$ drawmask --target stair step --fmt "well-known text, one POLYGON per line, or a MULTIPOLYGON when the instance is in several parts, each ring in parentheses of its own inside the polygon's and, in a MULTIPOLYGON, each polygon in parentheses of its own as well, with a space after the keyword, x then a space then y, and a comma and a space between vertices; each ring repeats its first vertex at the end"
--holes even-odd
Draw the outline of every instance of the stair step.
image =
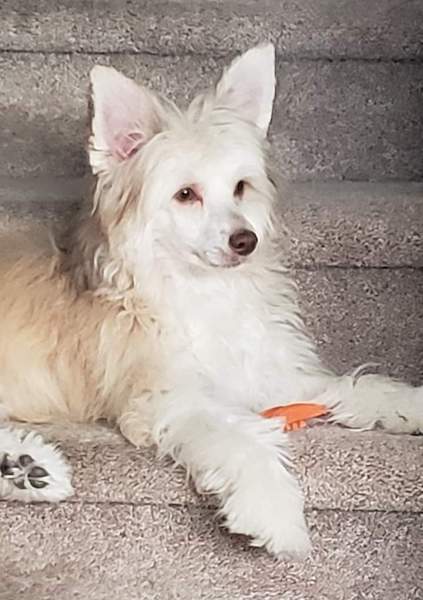
POLYGON ((337 600, 380 600, 421 600, 423 592, 421 568, 423 556, 421 540, 423 532, 421 515, 396 513, 312 511, 308 516, 315 545, 313 556, 304 563, 285 561, 276 562, 260 550, 248 548, 246 541, 229 537, 215 524, 211 511, 193 507, 186 508, 145 505, 64 504, 59 506, 10 506, 0 516, 7 551, 2 554, 2 576, 0 594, 1 600, 53 600, 108 600, 117 595, 122 600, 337 600))
MULTIPOLYGON (((423 436, 391 435, 380 431, 366 432, 350 431, 337 426, 317 425, 290 435, 295 469, 305 493, 307 509, 359 511, 403 511, 413 513, 423 513, 423 436)), ((210 496, 199 497, 187 483, 185 472, 164 459, 159 460, 153 449, 136 449, 118 433, 107 426, 67 425, 31 425, 30 429, 39 431, 48 440, 57 441, 74 469, 75 496, 67 501, 79 503, 116 503, 215 506, 214 500, 210 496)), ((25 424, 16 425, 25 429, 25 424)))
MULTIPOLYGON (((284 214, 291 233, 281 241, 283 259, 290 268, 298 284, 303 311, 308 327, 318 341, 325 362, 339 372, 346 372, 368 361, 380 364, 380 371, 417 383, 422 380, 423 364, 423 350, 421 333, 423 329, 423 281, 421 237, 423 213, 422 208, 422 184, 374 184, 334 183, 330 184, 288 184, 282 194, 280 212, 284 214), (356 268, 364 265, 371 268, 356 268)), ((0 178, 0 231, 26 231, 35 225, 52 223, 56 226, 68 221, 80 201, 85 185, 82 179, 64 178, 48 179, 26 178, 20 179, 0 178)))
POLYGON ((423 320, 423 269, 359 269, 325 268, 314 270, 295 270, 293 274, 299 286, 302 311, 309 329, 317 341, 323 358, 327 364, 340 373, 344 373, 364 363, 370 362, 379 365, 376 369, 380 373, 400 378, 416 384, 423 383, 423 347, 422 342, 423 320))
POLYGON ((366 0, 355 0, 354 4, 346 0, 283 0, 248 0, 224 2, 201 0, 187 3, 183 0, 146 0, 139 5, 129 0, 104 0, 100 3, 81 0, 51 2, 39 0, 36 4, 30 0, 3 0, 0 9, 0 20, 3 26, 0 32, 0 49, 51 52, 95 52, 168 54, 187 53, 208 55, 227 54, 244 49, 265 39, 273 40, 281 54, 288 57, 313 58, 355 58, 379 60, 423 58, 422 38, 423 34, 423 8, 419 0, 400 2, 396 0, 380 0, 370 3, 366 0))
MULTIPOLYGON (((278 220, 283 220, 288 230, 286 234, 280 234, 279 239, 284 265, 296 268, 332 267, 408 267, 423 268, 423 182, 387 182, 381 183, 333 182, 284 182, 281 186, 276 211, 278 220)), ((26 230, 34 224, 65 223, 89 191, 89 179, 74 177, 24 177, 20 178, 0 177, 0 231, 26 230)))
POLYGON ((156 461, 152 452, 136 450, 115 433, 100 426, 37 426, 50 439, 59 441, 75 469, 76 497, 57 506, 6 504, 1 514, 7 550, 2 556, 1 599, 46 600, 60 596, 61 600, 109 600, 112 589, 123 600, 160 600, 171 598, 182 600, 268 600, 365 599, 420 600, 423 584, 419 568, 423 558, 421 538, 423 532, 422 503, 423 444, 421 438, 410 436, 393 436, 380 432, 355 433, 335 427, 314 427, 291 436, 297 468, 307 497, 307 516, 314 544, 313 556, 304 563, 285 561, 275 562, 262 550, 248 548, 246 539, 241 536, 231 536, 219 526, 209 499, 199 498, 187 487, 182 472, 156 461))
POLYGON ((423 184, 414 182, 388 182, 380 183, 358 182, 333 182, 305 182, 287 183, 281 187, 278 215, 285 220, 289 232, 282 244, 287 265, 300 267, 332 266, 337 267, 423 267, 423 184))
MULTIPOLYGON (((386 63, 351 61, 339 62, 305 60, 297 62, 277 62, 278 91, 271 133, 274 161, 282 176, 295 180, 327 179, 370 180, 423 180, 423 154, 420 149, 423 138, 422 98, 423 80, 423 63, 386 63)), ((0 54, 0 103, 3 109, 0 118, 0 174, 17 176, 27 174, 76 176, 86 172, 87 98, 89 70, 95 64, 112 64, 127 74, 170 96, 185 101, 210 84, 227 60, 196 56, 108 55, 17 53, 0 54)))

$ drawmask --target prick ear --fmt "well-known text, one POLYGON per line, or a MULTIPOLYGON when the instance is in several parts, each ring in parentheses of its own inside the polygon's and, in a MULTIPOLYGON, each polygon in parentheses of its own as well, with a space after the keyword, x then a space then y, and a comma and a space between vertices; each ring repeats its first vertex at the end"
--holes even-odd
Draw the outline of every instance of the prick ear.
POLYGON ((92 104, 94 112, 91 125, 92 131, 89 142, 89 160, 94 173, 107 170, 115 163, 126 160, 139 150, 144 144, 160 130, 159 105, 158 101, 148 89, 140 86, 113 68, 104 66, 95 66, 92 70, 90 75, 92 92, 92 104))
POLYGON ((265 44, 253 48, 236 59, 232 63, 225 71, 216 88, 216 99, 220 104, 238 112, 242 118, 255 124, 266 135, 270 123, 275 92, 275 50, 273 44, 265 44))

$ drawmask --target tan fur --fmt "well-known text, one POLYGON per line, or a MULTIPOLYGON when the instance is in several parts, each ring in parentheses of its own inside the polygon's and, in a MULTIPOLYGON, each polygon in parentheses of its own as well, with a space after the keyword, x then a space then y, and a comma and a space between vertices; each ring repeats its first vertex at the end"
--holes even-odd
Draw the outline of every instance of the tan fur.
MULTIPOLYGON (((140 422, 140 402, 148 399, 148 392, 153 386, 152 376, 156 367, 152 353, 151 336, 157 335, 155 323, 139 300, 132 297, 129 290, 122 298, 114 299, 87 286, 83 289, 78 285, 77 276, 85 258, 77 266, 70 264, 69 257, 64 253, 38 248, 13 248, 3 239, 0 264, 0 397, 10 417, 14 419, 37 422, 49 422, 57 420, 91 421, 103 418, 121 422, 126 428, 133 420, 130 415, 135 411, 138 417, 134 427, 144 430, 146 425, 140 422)), ((89 245, 80 241, 79 250, 90 252, 89 245)))

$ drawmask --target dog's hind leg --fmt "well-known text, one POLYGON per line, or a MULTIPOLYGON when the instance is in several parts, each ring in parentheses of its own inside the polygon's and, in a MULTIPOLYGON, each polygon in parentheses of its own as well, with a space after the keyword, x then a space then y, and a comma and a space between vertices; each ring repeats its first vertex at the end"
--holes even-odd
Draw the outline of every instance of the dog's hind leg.
POLYGON ((307 376, 307 369, 304 365, 302 371, 295 377, 298 393, 290 397, 289 402, 309 402, 325 405, 330 411, 330 421, 349 428, 368 430, 375 429, 383 429, 392 433, 401 433, 416 434, 423 433, 423 387, 413 387, 407 384, 381 375, 364 373, 361 368, 349 375, 339 376, 322 369, 320 376, 314 366, 307 376))
POLYGON ((336 377, 314 401, 328 406, 332 414, 332 421, 351 428, 366 429, 380 428, 393 433, 403 433, 416 434, 423 433, 423 388, 411 386, 384 376, 358 373, 350 376, 336 377))
POLYGON ((152 431, 152 421, 153 415, 152 411, 153 395, 149 390, 138 397, 130 400, 125 407, 117 421, 121 432, 124 437, 136 447, 147 447, 153 444, 152 431))
POLYGON ((381 375, 368 373, 369 366, 365 365, 351 373, 339 376, 321 364, 315 345, 305 333, 297 330, 280 328, 272 337, 274 345, 267 354, 266 379, 262 381, 263 388, 269 390, 264 396, 265 402, 253 408, 262 411, 278 404, 301 403, 319 403, 327 406, 330 411, 332 421, 350 428, 363 429, 380 428, 393 433, 402 433, 417 434, 423 432, 423 387, 415 387, 381 375), (286 347, 290 349, 289 362, 285 355, 286 347))
MULTIPOLYGON (((285 379, 281 378, 278 382, 280 397, 284 399, 284 404, 295 403, 316 403, 324 405, 329 409, 331 421, 350 428, 369 430, 377 428, 393 433, 401 433, 416 434, 423 433, 423 387, 415 387, 388 377, 366 373, 364 367, 348 375, 339 376, 319 366, 315 358, 309 366, 302 360, 301 368, 290 373, 291 394, 284 398, 284 390, 288 387, 285 379)), ((260 411, 271 407, 272 403, 258 407, 260 411)), ((275 381, 279 377, 275 367, 275 381)), ((278 389, 274 384, 272 389, 278 389)), ((279 403, 273 400, 273 405, 279 403)))
POLYGON ((64 499, 73 493, 70 467, 63 458, 60 452, 54 445, 46 443, 39 434, 32 432, 28 433, 21 430, 1 427, 0 432, 0 498, 17 500, 25 502, 37 502, 41 501, 56 502, 64 499))

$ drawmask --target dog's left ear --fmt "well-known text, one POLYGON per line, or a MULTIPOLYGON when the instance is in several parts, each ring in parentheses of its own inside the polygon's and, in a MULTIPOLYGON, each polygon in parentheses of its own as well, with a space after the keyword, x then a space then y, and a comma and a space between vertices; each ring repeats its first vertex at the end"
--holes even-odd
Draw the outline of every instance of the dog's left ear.
POLYGON ((225 71, 216 88, 216 99, 220 104, 238 112, 244 119, 253 123, 266 135, 271 120, 276 81, 275 76, 275 50, 273 44, 264 44, 251 49, 233 61, 231 65, 225 71))
POLYGON ((91 83, 93 116, 92 117, 92 131, 89 142, 89 160, 94 173, 108 170, 115 164, 126 160, 139 150, 147 141, 160 131, 161 123, 159 101, 150 90, 137 84, 113 68, 104 66, 95 66, 90 73, 91 83))

